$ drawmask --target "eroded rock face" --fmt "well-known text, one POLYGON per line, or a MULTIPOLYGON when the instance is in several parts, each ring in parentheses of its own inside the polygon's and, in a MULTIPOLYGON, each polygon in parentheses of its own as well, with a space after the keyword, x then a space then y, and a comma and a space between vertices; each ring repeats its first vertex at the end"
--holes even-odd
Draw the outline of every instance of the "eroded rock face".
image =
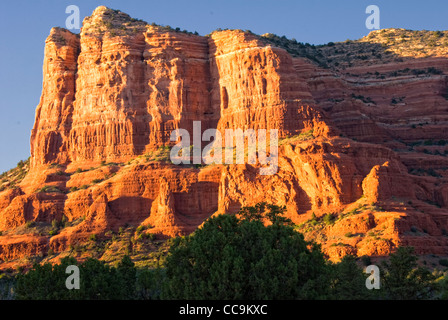
MULTIPOLYGON (((126 225, 146 227, 145 232, 170 237, 191 233, 212 215, 236 213, 242 206, 250 206, 262 201, 286 207, 287 215, 309 239, 322 243, 324 251, 335 261, 346 254, 386 256, 400 244, 413 244, 420 253, 448 254, 448 243, 444 235, 448 229, 448 200, 446 175, 442 170, 448 163, 445 157, 409 148, 409 144, 422 139, 448 139, 447 125, 448 102, 440 95, 447 86, 445 73, 448 69, 445 58, 427 59, 375 66, 355 66, 349 70, 320 68, 305 58, 293 57, 284 49, 267 44, 256 35, 236 30, 215 32, 206 37, 180 32, 134 20, 122 12, 99 7, 85 20, 80 36, 54 27, 46 41, 43 90, 31 136, 31 169, 20 185, 0 193, 0 259, 9 260, 51 251, 62 252, 79 242, 87 241, 91 234, 102 235, 126 225), (193 121, 201 121, 201 132, 207 129, 278 129, 280 138, 278 170, 274 175, 260 175, 260 164, 194 166, 170 164, 169 159, 170 134, 175 129, 185 129, 193 136, 193 121), (32 221, 48 225, 63 218, 72 224, 54 235, 27 234, 26 223, 32 221), (373 77, 374 71, 385 74, 406 68, 427 68, 432 66, 443 71, 427 77, 403 76, 373 77), (439 169, 436 176, 409 174, 415 169, 439 169), (418 126, 425 120, 429 125, 418 126)), ((439 143, 440 155, 445 144, 439 143)))
POLYGON ((66 163, 69 159, 68 138, 69 138, 73 114, 73 104, 75 99, 76 75, 78 66, 77 61, 80 48, 80 43, 78 35, 73 34, 66 30, 58 28, 53 28, 50 33, 46 41, 45 50, 45 56, 43 70, 43 86, 41 99, 36 111, 35 123, 31 135, 31 142, 32 166, 36 166, 56 162, 66 163))
POLYGON ((255 35, 232 31, 225 31, 211 34, 209 42, 210 48, 210 65, 212 81, 212 105, 218 105, 220 109, 219 129, 278 129, 280 137, 292 135, 308 130, 314 130, 315 135, 329 135, 330 129, 324 121, 324 116, 316 105, 306 83, 299 78, 294 68, 292 58, 285 50, 269 46, 265 46, 255 35))

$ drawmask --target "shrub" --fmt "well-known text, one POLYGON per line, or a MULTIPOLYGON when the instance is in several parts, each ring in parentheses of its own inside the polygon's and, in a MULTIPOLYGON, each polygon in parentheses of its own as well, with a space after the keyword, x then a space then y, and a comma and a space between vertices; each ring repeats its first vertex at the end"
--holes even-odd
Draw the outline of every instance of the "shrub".
POLYGON ((26 228, 31 228, 35 226, 36 225, 35 221, 27 221, 25 225, 26 228))
POLYGON ((35 192, 40 193, 62 193, 62 191, 58 188, 54 186, 45 186, 35 192))
POLYGON ((107 300, 111 299, 115 300, 132 299, 136 298, 136 269, 129 257, 124 256, 116 268, 107 265, 102 261, 91 258, 86 259, 83 263, 79 263, 73 257, 68 257, 61 259, 60 264, 53 265, 49 263, 41 265, 36 263, 28 273, 18 275, 15 290, 17 299, 34 300, 107 300), (79 267, 81 281, 79 290, 67 290, 65 283, 68 275, 64 272, 69 265, 75 265, 79 267))
POLYGON ((165 269, 141 269, 137 270, 137 279, 136 283, 137 299, 148 300, 155 300, 161 299, 161 294, 163 285, 166 278, 165 269))
POLYGON ((265 226, 261 220, 252 220, 240 219, 235 215, 221 215, 207 220, 202 227, 187 237, 175 239, 166 261, 167 286, 164 291, 164 298, 185 299, 268 299, 322 298, 328 295, 330 280, 328 268, 319 246, 305 241, 303 236, 291 227, 280 223, 265 226))
POLYGON ((334 223, 335 217, 334 218, 333 214, 329 213, 327 214, 323 217, 323 221, 326 225, 330 225, 334 223))
POLYGON ((334 274, 331 288, 332 294, 332 299, 339 300, 363 300, 372 298, 372 292, 366 289, 365 285, 366 281, 366 276, 356 262, 356 257, 349 255, 347 255, 342 258, 341 262, 333 266, 333 270, 334 274))
POLYGON ((399 247, 395 253, 390 254, 389 261, 382 263, 386 271, 382 279, 383 288, 386 299, 401 300, 406 300, 425 299, 429 298, 432 290, 434 278, 428 270, 417 266, 417 262, 418 258, 414 255, 414 247, 399 247))
POLYGON ((362 263, 366 266, 368 266, 372 264, 372 262, 370 257, 366 255, 362 256, 361 259, 362 263))
POLYGON ((137 227, 136 232, 136 233, 140 233, 146 229, 146 226, 141 225, 137 227))
POLYGON ((348 231, 345 235, 345 237, 352 237, 355 235, 353 233, 349 232, 348 231))
POLYGON ((440 258, 439 263, 441 266, 448 267, 448 259, 441 259, 440 258))

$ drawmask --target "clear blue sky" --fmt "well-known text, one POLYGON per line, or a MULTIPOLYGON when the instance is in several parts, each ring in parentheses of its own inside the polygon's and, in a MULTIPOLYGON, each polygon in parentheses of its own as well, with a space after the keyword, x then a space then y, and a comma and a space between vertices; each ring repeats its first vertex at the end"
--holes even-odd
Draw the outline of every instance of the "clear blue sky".
POLYGON ((103 5, 120 10, 145 21, 185 29, 205 35, 218 28, 248 29, 258 34, 269 32, 294 38, 298 41, 319 44, 359 38, 369 33, 365 26, 366 17, 365 8, 372 3, 380 8, 381 18, 381 28, 403 28, 415 30, 448 30, 448 0, 427 0, 423 1, 407 0, 318 0, 296 1, 236 0, 201 0, 197 1, 175 0, 164 1, 140 0, 115 1, 111 0, 98 1, 94 0, 15 0, 13 1, 1 1, 0 8, 0 150, 0 173, 15 166, 19 160, 28 158, 30 153, 29 139, 34 120, 35 110, 40 98, 42 83, 42 66, 45 40, 52 26, 65 27, 66 14, 64 9, 69 5, 77 5, 80 9, 81 19, 91 14, 95 7, 103 5))

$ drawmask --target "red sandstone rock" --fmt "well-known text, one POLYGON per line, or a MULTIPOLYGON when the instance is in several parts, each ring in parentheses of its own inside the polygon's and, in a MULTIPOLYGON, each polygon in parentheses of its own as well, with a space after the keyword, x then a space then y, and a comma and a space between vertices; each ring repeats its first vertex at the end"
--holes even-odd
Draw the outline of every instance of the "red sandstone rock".
POLYGON ((448 103, 440 94, 448 87, 445 74, 448 70, 446 59, 431 58, 370 66, 362 65, 345 70, 320 68, 304 58, 292 57, 286 50, 267 44, 255 35, 237 30, 214 32, 206 38, 132 20, 126 15, 100 6, 85 20, 79 36, 59 28, 52 29, 45 46, 43 90, 31 136, 31 170, 18 188, 0 192, 0 231, 6 232, 0 239, 0 259, 11 259, 42 253, 49 249, 59 253, 94 234, 102 234, 125 225, 152 227, 146 231, 170 237, 190 233, 213 214, 236 213, 241 206, 250 206, 262 201, 286 206, 288 217, 298 224, 306 222, 314 215, 319 218, 332 212, 337 220, 331 225, 304 231, 308 239, 322 243, 324 252, 335 261, 346 254, 365 255, 386 255, 400 244, 413 244, 419 253, 448 254, 448 242, 443 235, 448 229, 448 200, 447 175, 442 172, 448 161, 443 157, 409 150, 407 143, 424 139, 448 139, 448 103), (165 163, 160 159, 150 159, 150 154, 162 146, 170 144, 171 131, 178 128, 187 129, 192 136, 193 121, 201 121, 201 129, 278 129, 281 139, 308 132, 308 137, 282 140, 279 149, 279 170, 275 175, 260 176, 260 165, 212 165, 198 169, 165 163), (64 216, 71 222, 84 218, 81 223, 64 229, 56 236, 14 235, 14 229, 30 221, 50 222, 64 216), (378 78, 371 76, 375 71, 385 73, 407 68, 423 68, 437 67, 445 73, 426 77, 405 76, 378 78), (411 168, 440 169, 440 177, 409 175, 411 168), (52 193, 38 191, 44 186, 54 188, 52 193), (405 96, 402 102, 391 104, 391 99, 405 96), (357 97, 370 97, 373 104, 357 97), (414 226, 422 233, 415 235, 414 226))

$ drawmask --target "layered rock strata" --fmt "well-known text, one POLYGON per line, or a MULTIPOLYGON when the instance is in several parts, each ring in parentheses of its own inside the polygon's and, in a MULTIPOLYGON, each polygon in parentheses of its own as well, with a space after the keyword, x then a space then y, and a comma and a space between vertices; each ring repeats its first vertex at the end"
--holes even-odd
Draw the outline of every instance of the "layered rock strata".
POLYGON ((445 98, 448 67, 445 57, 416 59, 347 68, 323 68, 304 57, 294 57, 283 48, 268 44, 259 36, 238 30, 217 31, 205 37, 138 21, 119 11, 99 7, 84 21, 81 33, 77 35, 61 28, 53 28, 46 42, 42 94, 31 135, 31 168, 24 180, 15 188, 0 193, 0 258, 4 261, 31 255, 61 252, 95 234, 101 236, 125 226, 141 226, 160 237, 171 237, 191 233, 212 215, 236 213, 242 206, 250 206, 262 201, 286 206, 286 214, 309 239, 320 242, 330 258, 337 260, 346 254, 383 256, 404 244, 414 245, 420 253, 448 254, 448 189, 444 141, 448 138, 448 102, 445 98), (201 121, 201 133, 207 129, 277 129, 279 134, 278 170, 274 175, 259 175, 260 164, 224 165, 175 165, 169 162, 169 149, 176 142, 169 139, 173 130, 184 129, 194 136, 193 121, 201 121), (63 219, 70 224, 55 234, 43 234, 30 226, 30 221, 42 227, 63 219), (408 70, 425 69, 440 70, 424 76, 408 70))

